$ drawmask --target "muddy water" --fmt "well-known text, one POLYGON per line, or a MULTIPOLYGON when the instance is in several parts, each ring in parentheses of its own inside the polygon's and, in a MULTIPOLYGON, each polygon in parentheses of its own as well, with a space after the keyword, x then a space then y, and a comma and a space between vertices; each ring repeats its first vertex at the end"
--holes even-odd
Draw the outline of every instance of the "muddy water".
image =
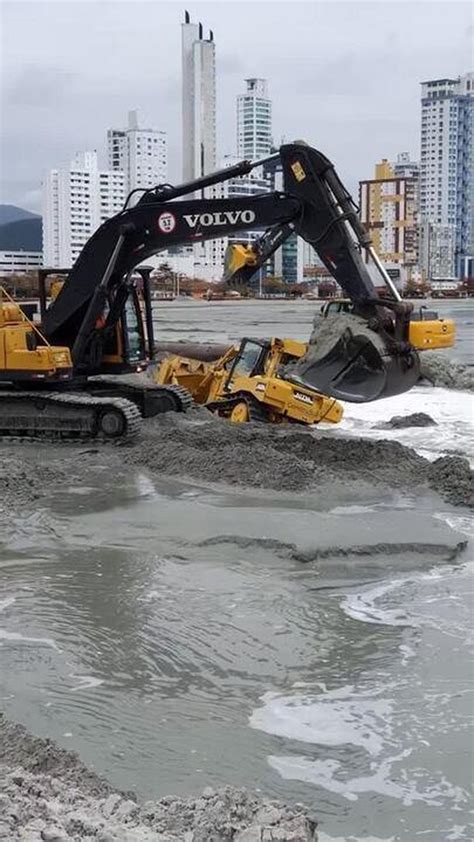
MULTIPOLYGON (((363 498, 356 487, 350 505, 318 497, 204 488, 174 480, 162 481, 132 468, 120 482, 103 467, 85 485, 65 484, 57 494, 50 490, 22 515, 13 509, 0 542, 0 704, 9 716, 81 753, 82 758, 120 787, 136 789, 143 797, 198 792, 207 784, 240 783, 289 800, 305 800, 319 817, 323 840, 470 840, 468 805, 472 756, 470 737, 472 671, 469 644, 472 610, 472 549, 459 547, 469 532, 468 514, 430 496, 386 495, 377 503, 363 498), (304 551, 319 549, 319 559, 303 563, 288 545, 304 551), (353 545, 365 548, 358 555, 349 551, 353 545)), ((468 449, 467 427, 456 425, 456 417, 467 409, 470 396, 428 389, 423 393, 445 434, 413 443, 433 453, 468 449)), ((346 425, 371 436, 373 418, 350 410, 346 425)), ((377 405, 375 421, 396 414, 377 405)))

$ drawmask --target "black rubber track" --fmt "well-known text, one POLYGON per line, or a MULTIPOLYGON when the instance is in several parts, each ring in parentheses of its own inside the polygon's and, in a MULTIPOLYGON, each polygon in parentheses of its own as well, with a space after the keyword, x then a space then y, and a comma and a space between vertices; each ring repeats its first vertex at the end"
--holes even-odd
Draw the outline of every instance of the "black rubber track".
POLYGON ((140 430, 141 414, 133 401, 118 397, 98 397, 87 394, 34 391, 2 391, 0 393, 0 436, 27 438, 104 438, 108 438, 101 432, 100 425, 101 415, 109 409, 121 414, 124 421, 124 431, 120 437, 121 441, 133 439, 140 430))

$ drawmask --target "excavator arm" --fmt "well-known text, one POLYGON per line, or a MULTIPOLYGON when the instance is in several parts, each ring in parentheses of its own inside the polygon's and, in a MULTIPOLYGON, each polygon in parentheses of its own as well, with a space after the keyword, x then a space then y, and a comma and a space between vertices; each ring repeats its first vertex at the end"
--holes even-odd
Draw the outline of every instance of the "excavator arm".
POLYGON ((373 256, 390 290, 391 299, 379 299, 361 255, 362 247, 371 250, 370 241, 358 218, 356 209, 328 159, 316 150, 301 142, 282 146, 276 156, 282 163, 284 191, 245 198, 219 199, 208 198, 190 199, 185 197, 234 177, 247 173, 264 162, 245 162, 177 187, 165 186, 143 191, 138 203, 106 221, 87 242, 57 297, 44 314, 43 330, 50 343, 71 346, 75 368, 87 375, 91 341, 94 336, 94 360, 97 368, 97 322, 106 305, 111 308, 117 299, 124 308, 128 294, 127 282, 134 267, 161 250, 174 246, 232 235, 240 231, 260 229, 267 231, 268 249, 294 231, 313 246, 353 304, 353 321, 341 332, 335 324, 334 335, 330 336, 326 319, 324 341, 312 347, 308 358, 300 362, 292 374, 297 383, 305 383, 331 396, 356 401, 372 400, 408 390, 418 379, 419 366, 417 354, 408 341, 410 305, 402 302, 377 258, 373 256))

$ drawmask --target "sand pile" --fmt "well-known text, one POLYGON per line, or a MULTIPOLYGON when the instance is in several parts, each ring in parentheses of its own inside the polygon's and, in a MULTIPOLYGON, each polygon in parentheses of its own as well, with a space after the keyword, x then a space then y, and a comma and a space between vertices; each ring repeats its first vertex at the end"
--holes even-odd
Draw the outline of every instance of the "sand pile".
POLYGON ((444 351, 427 351, 420 354, 421 372, 421 377, 435 386, 464 391, 474 391, 474 367, 464 366, 454 360, 444 351))
POLYGON ((245 791, 227 787, 217 790, 207 788, 200 797, 183 799, 172 796, 140 804, 132 793, 118 793, 81 763, 76 754, 60 749, 51 741, 33 737, 21 726, 10 724, 0 715, 0 840, 31 842, 66 842, 80 840, 88 842, 211 842, 256 842, 278 840, 282 842, 316 842, 315 822, 301 805, 290 807, 252 795, 245 791))
POLYGON ((34 464, 29 457, 29 453, 33 454, 34 445, 29 444, 25 446, 5 445, 2 449, 0 460, 0 512, 7 512, 12 503, 30 502, 41 497, 45 490, 49 490, 54 485, 65 481, 68 473, 57 464, 53 467, 48 464, 47 458, 34 464))
POLYGON ((294 425, 275 426, 259 424, 233 425, 199 408, 184 415, 172 413, 144 421, 141 435, 131 444, 93 443, 89 445, 41 443, 41 447, 11 443, 0 446, 0 514, 8 515, 11 507, 38 500, 41 496, 60 492, 63 487, 93 485, 96 474, 107 470, 118 482, 140 466, 151 473, 206 483, 222 483, 240 487, 270 489, 289 492, 309 492, 320 497, 322 502, 353 496, 373 498, 374 494, 398 490, 412 492, 418 488, 428 487, 436 491, 446 500, 457 505, 473 505, 473 473, 466 458, 446 456, 432 463, 397 441, 344 438, 294 425))
POLYGON ((293 426, 278 428, 257 424, 233 425, 219 419, 202 420, 207 417, 202 412, 183 416, 172 414, 147 421, 143 434, 132 447, 123 450, 123 461, 165 474, 209 482, 221 482, 237 485, 291 491, 319 490, 322 494, 352 487, 360 495, 375 488, 411 490, 426 484, 451 503, 473 505, 473 475, 467 459, 460 457, 444 457, 432 463, 396 441, 374 440, 336 437, 293 426))

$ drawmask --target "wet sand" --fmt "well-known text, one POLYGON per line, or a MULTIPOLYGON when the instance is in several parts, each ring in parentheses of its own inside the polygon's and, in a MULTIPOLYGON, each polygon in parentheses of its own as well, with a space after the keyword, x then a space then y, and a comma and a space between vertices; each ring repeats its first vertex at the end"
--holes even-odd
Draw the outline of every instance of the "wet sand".
POLYGON ((153 474, 207 483, 295 492, 311 491, 323 500, 330 498, 334 501, 352 498, 356 485, 359 496, 373 496, 384 491, 430 489, 454 505, 473 506, 473 476, 468 460, 460 456, 443 456, 431 462, 396 441, 335 437, 328 433, 285 424, 280 428, 258 424, 234 425, 212 416, 204 409, 198 407, 185 415, 167 414, 144 422, 140 437, 128 444, 88 443, 41 443, 41 447, 32 443, 11 442, 0 444, 0 489, 3 493, 3 507, 35 500, 48 493, 56 493, 64 482, 88 485, 95 472, 107 470, 119 477, 139 466, 153 474))

